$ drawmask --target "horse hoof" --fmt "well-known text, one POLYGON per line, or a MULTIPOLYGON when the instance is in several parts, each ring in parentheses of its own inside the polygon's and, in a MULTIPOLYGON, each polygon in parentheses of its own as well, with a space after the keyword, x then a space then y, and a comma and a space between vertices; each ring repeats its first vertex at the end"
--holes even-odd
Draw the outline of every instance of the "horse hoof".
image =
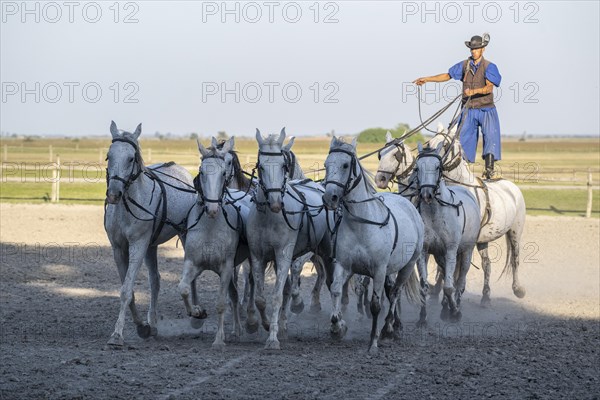
POLYGON ((278 340, 272 340, 268 339, 266 343, 264 349, 267 350, 280 350, 280 344, 278 340))
POLYGON ((205 319, 203 319, 195 317, 191 317, 190 320, 190 325, 195 329, 200 329, 204 325, 205 319))
POLYGON ((450 312, 448 308, 442 308, 441 312, 440 313, 440 319, 444 321, 448 321, 450 317, 450 312))
POLYGON ((377 345, 372 345, 374 346, 370 346, 368 350, 368 354, 373 355, 379 354, 378 353, 378 349, 377 345))
POLYGON ((492 307, 491 306, 491 300, 489 296, 483 296, 481 300, 481 307, 486 308, 492 307))
POLYGON ((152 329, 150 325, 147 324, 137 325, 137 333, 140 338, 146 339, 150 337, 152 333, 152 329))
POLYGON ((526 294, 526 292, 525 288, 521 287, 517 287, 513 289, 513 291, 514 295, 518 298, 524 298, 526 294))
POLYGON ((290 308, 292 313, 297 314, 301 314, 304 309, 304 302, 300 299, 299 303, 295 304, 291 304, 291 306, 290 308))
POLYGON ((390 326, 386 324, 382 329, 380 335, 381 340, 392 339, 394 339, 395 335, 394 334, 394 329, 390 326))
POLYGON ((213 342, 211 348, 215 351, 223 351, 225 348, 225 343, 221 341, 222 342, 213 342))
POLYGON ((313 313, 319 313, 321 310, 321 304, 319 303, 312 303, 310 307, 310 312, 313 313))
POLYGON ((124 345, 124 340, 122 336, 116 333, 113 333, 107 343, 110 346, 114 348, 122 349, 124 345))
POLYGON ((338 326, 334 325, 332 325, 331 330, 331 337, 335 340, 342 340, 345 335, 348 329, 345 323, 342 321, 338 326))
POLYGON ((460 311, 456 311, 456 312, 451 314, 450 318, 450 322, 456 323, 461 321, 462 317, 462 312, 460 311))

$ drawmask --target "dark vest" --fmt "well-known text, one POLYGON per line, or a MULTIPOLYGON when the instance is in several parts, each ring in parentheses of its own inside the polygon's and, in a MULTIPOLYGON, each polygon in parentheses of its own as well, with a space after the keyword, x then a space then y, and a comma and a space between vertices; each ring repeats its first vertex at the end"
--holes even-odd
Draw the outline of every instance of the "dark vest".
MULTIPOLYGON (((479 66, 474 74, 470 65, 470 59, 463 61, 463 91, 462 104, 464 105, 469 97, 464 96, 464 92, 467 88, 474 89, 482 88, 486 85, 485 72, 490 62, 484 59, 482 59, 479 66)), ((494 107, 493 92, 488 94, 477 94, 472 96, 469 105, 470 108, 475 108, 494 107)))

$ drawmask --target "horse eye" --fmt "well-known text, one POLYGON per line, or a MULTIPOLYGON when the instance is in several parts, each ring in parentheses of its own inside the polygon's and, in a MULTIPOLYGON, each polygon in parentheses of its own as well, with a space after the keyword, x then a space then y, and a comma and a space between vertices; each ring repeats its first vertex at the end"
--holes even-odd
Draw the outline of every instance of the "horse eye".
POLYGON ((348 165, 350 164, 346 163, 344 165, 343 163, 343 168, 346 169, 350 166, 348 165))
POLYGON ((133 162, 134 158, 132 157, 130 157, 129 160, 129 162, 133 162))
POLYGON ((223 171, 222 176, 226 176, 226 173, 224 172, 223 171))

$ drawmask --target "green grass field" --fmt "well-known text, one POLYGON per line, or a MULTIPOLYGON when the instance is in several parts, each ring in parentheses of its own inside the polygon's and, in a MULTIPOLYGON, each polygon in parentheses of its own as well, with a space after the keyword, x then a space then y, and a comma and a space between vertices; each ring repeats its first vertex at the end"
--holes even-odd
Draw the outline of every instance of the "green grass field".
MULTIPOLYGON (((105 191, 105 156, 111 141, 107 140, 91 139, 4 139, 0 141, 0 150, 3 162, 0 171, 0 202, 15 202, 41 203, 49 201, 51 189, 53 163, 59 155, 61 163, 61 178, 60 193, 61 203, 102 204, 105 191)), ((522 186, 529 214, 584 216, 587 202, 586 182, 588 167, 592 170, 593 184, 597 186, 600 178, 600 141, 593 139, 543 139, 520 141, 507 139, 503 143, 503 160, 498 164, 504 177, 522 186), (567 189, 555 190, 555 186, 582 187, 582 189, 567 189)), ((141 148, 146 164, 169 161, 174 161, 184 166, 193 174, 198 170, 199 158, 195 140, 141 140, 141 148)), ((293 148, 305 172, 322 168, 329 146, 329 138, 297 138, 293 148)), ((257 146, 254 139, 236 137, 236 147, 242 164, 249 172, 256 161, 257 146)), ((593 216, 600 217, 600 191, 593 190, 593 216)), ((369 143, 358 145, 358 154, 364 154, 379 148, 380 144, 369 143)), ((373 172, 377 169, 378 160, 375 155, 363 161, 364 166, 373 172)), ((481 174, 482 162, 476 162, 474 168, 475 174, 481 174)), ((324 177, 323 172, 307 175, 315 179, 324 177)), ((202 140, 205 145, 209 145, 209 140, 202 140)))

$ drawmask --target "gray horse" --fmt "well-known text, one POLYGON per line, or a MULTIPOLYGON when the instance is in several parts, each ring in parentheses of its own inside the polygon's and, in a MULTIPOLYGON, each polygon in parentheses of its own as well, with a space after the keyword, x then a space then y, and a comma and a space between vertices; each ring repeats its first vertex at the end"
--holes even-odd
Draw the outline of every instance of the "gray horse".
POLYGON ((322 187, 311 181, 292 181, 288 179, 293 163, 290 153, 293 142, 293 137, 287 145, 283 146, 286 135, 283 128, 279 135, 271 135, 264 139, 257 128, 256 137, 259 149, 257 166, 259 182, 247 222, 246 229, 251 256, 252 272, 256 287, 256 306, 260 313, 264 328, 270 332, 266 344, 265 349, 280 349, 280 344, 277 336, 280 329, 280 318, 282 332, 286 331, 286 322, 284 286, 289 286, 289 271, 293 260, 309 252, 321 254, 329 254, 329 248, 324 248, 322 243, 327 227, 326 216, 322 209, 322 187), (266 315, 266 303, 263 292, 266 264, 275 260, 276 280, 271 303, 272 307, 272 315, 270 322, 266 315))
MULTIPOLYGON (((503 273, 507 273, 513 277, 512 288, 516 297, 521 298, 525 296, 526 291, 519 281, 519 256, 521 236, 524 228, 526 209, 523 195, 517 186, 508 180, 503 179, 495 180, 483 180, 475 177, 469 166, 462 156, 462 149, 459 140, 455 140, 456 129, 447 132, 441 124, 438 128, 438 134, 429 141, 430 146, 435 147, 441 142, 445 143, 441 154, 445 159, 443 173, 450 185, 465 185, 477 199, 480 207, 480 232, 477 242, 477 247, 482 260, 482 265, 484 276, 483 296, 481 302, 482 306, 487 306, 491 303, 489 282, 491 274, 491 263, 488 253, 488 243, 505 236, 507 243, 507 255, 503 273)), ((412 157, 409 150, 395 146, 388 146, 382 154, 376 179, 377 185, 382 189, 388 186, 390 177, 394 175, 403 179, 408 171, 412 170, 412 162, 401 163, 397 160, 410 160, 412 157)), ((410 188, 406 189, 407 181, 402 180, 398 190, 411 197, 414 193, 410 188)), ((433 295, 438 295, 442 280, 440 275, 433 295)))
MULTIPOLYGON (((244 221, 248 215, 250 199, 244 192, 227 189, 233 176, 228 174, 233 162, 233 156, 228 152, 232 149, 233 141, 227 141, 220 152, 214 146, 208 150, 198 141, 198 147, 202 157, 202 162, 195 185, 198 192, 198 201, 189 214, 187 225, 187 234, 185 246, 185 256, 183 272, 179 287, 188 315, 193 318, 205 318, 207 312, 190 302, 190 288, 193 281, 205 270, 211 270, 220 276, 220 287, 217 305, 218 327, 212 347, 217 349, 225 346, 224 318, 227 302, 227 290, 232 301, 233 311, 234 335, 239 337, 241 333, 238 304, 239 304, 237 289, 233 280, 234 268, 248 258, 248 247, 241 239, 244 234, 244 221)), ((217 142, 213 139, 213 145, 217 142)))
POLYGON ((384 286, 389 294, 390 306, 382 332, 382 336, 390 336, 402 326, 396 311, 400 289, 404 284, 409 300, 420 305, 419 285, 414 266, 420 255, 423 245, 424 226, 418 212, 409 201, 398 195, 387 193, 377 194, 370 177, 361 165, 356 155, 356 139, 350 144, 345 143, 334 137, 331 142, 330 151, 325 163, 326 173, 324 203, 328 210, 337 211, 341 207, 340 215, 333 228, 333 280, 330 289, 333 306, 331 318, 331 332, 334 337, 342 337, 347 330, 340 305, 342 287, 354 273, 373 277, 373 291, 370 307, 373 318, 369 348, 369 352, 376 353, 379 334, 377 326, 384 286), (396 279, 394 285, 385 277, 396 273, 396 279))
POLYGON ((142 159, 138 139, 141 133, 141 123, 133 133, 125 132, 121 134, 113 121, 109 129, 113 139, 107 155, 107 185, 105 209, 104 226, 113 250, 114 257, 122 284, 120 295, 120 309, 114 332, 108 341, 110 345, 123 346, 124 342, 122 332, 124 327, 126 308, 129 306, 139 336, 145 338, 157 335, 157 301, 160 284, 160 277, 157 264, 157 246, 167 241, 176 235, 180 235, 183 242, 185 238, 183 234, 187 215, 194 204, 196 196, 192 184, 192 177, 184 168, 173 163, 159 164, 146 167, 142 159), (133 289, 137 275, 144 260, 148 268, 151 294, 147 323, 142 320, 136 308, 133 289))
POLYGON ((445 320, 449 318, 453 321, 459 321, 461 317, 460 306, 461 296, 465 289, 467 275, 479 232, 479 206, 475 198, 465 187, 459 186, 448 187, 442 175, 442 160, 439 154, 442 148, 441 142, 436 149, 423 149, 420 142, 418 146, 419 152, 414 173, 416 185, 419 189, 419 200, 418 207, 425 226, 425 237, 423 251, 418 263, 419 272, 421 277, 421 291, 423 302, 420 318, 419 325, 425 325, 427 317, 425 299, 428 291, 427 270, 427 262, 429 254, 433 255, 436 261, 443 271, 444 283, 444 292, 443 307, 441 317, 445 320), (458 279, 454 284, 455 271, 458 279))

